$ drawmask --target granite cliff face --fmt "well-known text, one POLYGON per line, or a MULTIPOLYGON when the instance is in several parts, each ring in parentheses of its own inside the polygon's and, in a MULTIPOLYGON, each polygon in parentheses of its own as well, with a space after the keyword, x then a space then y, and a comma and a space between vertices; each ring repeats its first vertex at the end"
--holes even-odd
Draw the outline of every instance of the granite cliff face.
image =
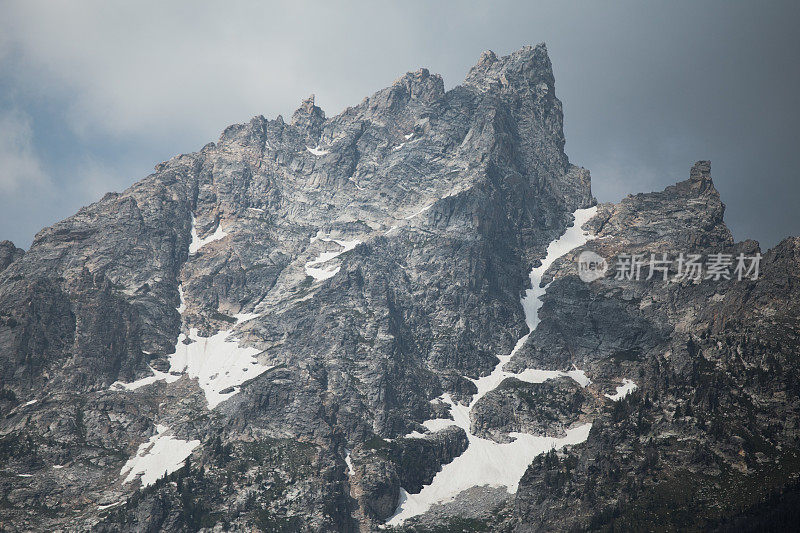
MULTIPOLYGON (((659 274, 650 280, 618 280, 612 273, 587 285, 569 276, 566 261, 545 297, 541 323, 516 365, 529 365, 539 361, 576 362, 608 394, 626 378, 636 383, 638 389, 597 416, 586 444, 565 455, 542 458, 527 471, 516 497, 515 511, 524 532, 545 529, 557 521, 560 528, 596 529, 757 530, 791 524, 797 497, 798 388, 796 384, 799 322, 798 238, 788 238, 762 256, 759 279, 676 280, 678 262, 671 264, 666 284, 659 274)), ((701 161, 692 168, 689 179, 661 192, 628 197, 617 205, 603 205, 590 223, 597 237, 585 246, 606 258, 624 252, 677 256, 679 252, 753 257, 760 250, 754 241, 734 242, 722 219, 724 207, 711 180, 709 162, 701 161)))
POLYGON ((561 530, 661 523, 664 506, 662 492, 692 498, 694 509, 670 524, 678 529, 690 523, 724 526, 726 520, 754 520, 795 485, 798 392, 793 380, 797 344, 798 241, 792 238, 765 254, 759 280, 686 283, 616 280, 612 274, 588 284, 577 279, 573 257, 587 248, 609 258, 622 252, 756 252, 756 242, 733 243, 707 163, 696 164, 689 179, 660 193, 632 196, 615 205, 594 206, 588 171, 571 164, 564 152, 562 114, 546 49, 540 44, 501 58, 485 52, 461 85, 445 92, 442 79, 422 68, 330 119, 309 97, 287 122, 260 117, 225 129, 218 142, 158 165, 154 173, 121 193, 114 193, 40 233, 26 253, 0 242, 0 491, 0 521, 8 530, 163 531, 187 530, 372 531, 387 522, 400 529, 561 530), (468 464, 479 480, 504 480, 452 494, 451 471, 473 455, 486 458, 468 464), (517 465, 494 464, 516 446, 517 465), (730 487, 749 487, 732 497, 730 487))

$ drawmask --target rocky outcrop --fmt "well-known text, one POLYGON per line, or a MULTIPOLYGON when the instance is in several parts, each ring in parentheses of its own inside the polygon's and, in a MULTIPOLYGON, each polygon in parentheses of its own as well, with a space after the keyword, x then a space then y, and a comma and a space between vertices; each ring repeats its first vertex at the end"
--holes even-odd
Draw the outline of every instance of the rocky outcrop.
POLYGON ((452 426, 422 438, 414 438, 398 439, 392 443, 390 455, 399 468, 401 485, 410 493, 417 493, 433 479, 434 474, 440 470, 441 466, 450 462, 467 448, 467 438, 464 430, 455 426, 452 426))
POLYGON ((563 437, 566 429, 579 423, 590 422, 600 408, 598 399, 568 376, 537 383, 528 383, 515 378, 507 378, 495 389, 489 392, 478 401, 471 411, 471 430, 473 434, 500 442, 511 442, 510 433, 524 433, 554 437, 563 437))
MULTIPOLYGON (((596 417, 587 444, 561 457, 553 454, 532 464, 521 482, 515 505, 520 531, 536 531, 557 520, 558 529, 612 527, 616 529, 687 528, 711 529, 744 511, 751 513, 777 494, 793 490, 797 438, 797 393, 791 377, 797 370, 791 351, 796 347, 798 328, 796 239, 789 239, 764 254, 759 278, 664 282, 660 276, 650 280, 618 280, 612 268, 603 278, 587 284, 577 280, 566 261, 560 265, 561 274, 546 293, 541 325, 532 337, 527 356, 539 363, 578 364, 610 394, 623 378, 633 379, 639 389, 596 417)), ((753 255, 759 251, 756 242, 734 243, 722 222, 722 204, 710 178, 708 162, 700 162, 692 168, 690 179, 662 192, 630 197, 616 206, 604 206, 593 222, 600 237, 585 246, 608 259, 623 251, 630 253, 720 253, 753 255)), ((672 266, 668 277, 677 275, 677 264, 672 266)))
POLYGON ((4 241, 0 241, 0 272, 6 268, 12 263, 20 258, 24 255, 24 250, 18 248, 10 241, 6 240, 4 241))
POLYGON ((443 465, 450 462, 467 448, 467 436, 464 430, 456 426, 452 426, 421 438, 402 438, 390 441, 376 438, 358 446, 352 452, 354 472, 350 483, 355 485, 354 494, 358 495, 360 506, 367 518, 382 522, 394 514, 396 509, 401 487, 409 493, 417 493, 430 482, 443 465))

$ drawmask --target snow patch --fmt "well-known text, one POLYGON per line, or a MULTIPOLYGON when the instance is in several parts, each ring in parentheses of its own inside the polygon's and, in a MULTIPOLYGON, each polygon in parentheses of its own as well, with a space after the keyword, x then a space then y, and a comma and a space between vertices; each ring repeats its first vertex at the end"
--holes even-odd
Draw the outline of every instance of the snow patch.
POLYGON ((170 356, 170 370, 188 374, 190 378, 197 378, 199 386, 204 390, 209 409, 214 409, 217 405, 239 391, 239 387, 245 382, 274 367, 261 364, 254 357, 262 351, 256 348, 240 346, 238 340, 231 335, 231 330, 221 331, 210 337, 199 337, 197 328, 191 328, 188 336, 183 333, 179 335, 175 353, 170 356), (187 339, 194 341, 188 344, 183 343, 187 339))
POLYGON ((322 268, 310 267, 306 264, 305 270, 306 274, 311 277, 318 281, 324 281, 333 277, 340 271, 340 267, 333 267, 328 269, 322 268))
POLYGON ((38 400, 36 399, 29 401, 22 405, 25 406, 29 406, 34 404, 38 402, 38 400))
POLYGON ((171 383, 178 380, 180 376, 162 372, 159 371, 150 366, 150 369, 153 375, 138 379, 133 382, 127 383, 116 381, 109 387, 110 390, 121 391, 133 391, 145 386, 152 384, 159 381, 164 381, 167 383, 171 383))
POLYGON ((124 503, 124 500, 110 504, 104 505, 100 505, 98 506, 98 510, 102 511, 122 504, 124 503))
POLYGON ((311 153, 316 156, 320 156, 328 154, 329 152, 328 150, 324 150, 317 147, 314 148, 306 147, 307 151, 311 153))
POLYGON ((184 292, 182 286, 182 284, 178 284, 178 290, 179 294, 180 302, 179 306, 175 309, 182 315, 185 312, 186 308, 186 304, 184 292))
POLYGON ((179 469, 183 464, 185 460, 200 443, 200 440, 184 441, 166 433, 169 428, 162 425, 156 425, 156 433, 146 442, 140 445, 136 454, 127 461, 120 471, 120 476, 127 475, 122 484, 134 481, 140 474, 142 488, 149 486, 162 477, 179 469))
POLYGON ((585 387, 591 384, 591 379, 588 378, 583 370, 579 370, 574 364, 573 366, 573 370, 567 372, 566 375, 570 377, 579 384, 583 387, 585 387))
POLYGON ((221 222, 219 222, 214 233, 204 238, 200 238, 196 229, 196 222, 193 214, 192 219, 192 230, 191 232, 192 240, 189 247, 189 254, 192 255, 196 253, 204 246, 214 241, 220 240, 229 234, 223 230, 221 222))
MULTIPOLYGON (((188 337, 183 333, 178 336, 175 353, 170 356, 170 371, 165 373, 149 367, 154 374, 130 383, 116 382, 111 385, 111 390, 124 391, 134 391, 142 387, 160 381, 171 383, 176 381, 185 373, 191 378, 197 378, 199 385, 204 391, 209 409, 213 409, 222 402, 238 392, 241 385, 246 381, 256 377, 273 367, 261 364, 253 357, 260 353, 259 349, 240 346, 238 340, 231 336, 232 330, 221 331, 210 337, 199 337, 197 328, 191 328, 188 337), (189 345, 184 343, 187 338, 192 341, 189 345)), ((245 314, 245 318, 249 319, 259 315, 245 314)))
POLYGON ((632 380, 628 379, 623 379, 622 385, 616 387, 616 394, 605 394, 605 396, 613 401, 618 401, 624 398, 638 388, 636 384, 632 380))
POLYGON ((234 316, 238 323, 244 322, 260 317, 262 313, 240 313, 235 315, 234 316))
POLYGON ((347 470, 348 476, 352 476, 355 472, 354 471, 352 462, 351 458, 351 454, 350 450, 344 450, 346 451, 345 462, 347 466, 347 470))
POLYGON ((435 203, 430 203, 432 204, 427 205, 418 211, 412 214, 405 217, 404 216, 404 220, 410 220, 419 215, 425 212, 431 208, 434 204, 435 203))
POLYGON ((321 237, 318 232, 317 236, 311 238, 312 243, 318 240, 326 242, 334 242, 343 248, 339 251, 330 251, 321 253, 317 258, 306 263, 304 267, 306 274, 312 277, 317 281, 323 281, 332 277, 338 273, 341 268, 337 266, 327 268, 315 266, 321 265, 336 258, 341 255, 354 249, 362 241, 358 240, 347 241, 345 240, 338 240, 325 237, 321 237))
MULTIPOLYGON (((590 383, 584 372, 577 369, 567 372, 533 369, 527 369, 520 373, 507 372, 502 369, 524 344, 539 323, 538 313, 543 303, 541 299, 549 285, 541 287, 542 276, 555 260, 591 239, 580 227, 596 213, 596 207, 575 211, 575 224, 560 237, 549 244, 546 256, 541 265, 531 270, 530 277, 532 288, 527 290, 521 302, 529 330, 516 344, 510 354, 499 356, 499 362, 489 375, 473 380, 478 390, 468 406, 454 402, 448 393, 440 398, 449 405, 452 419, 432 419, 422 424, 432 432, 453 425, 457 425, 466 431, 468 439, 467 449, 435 475, 434 479, 417 494, 409 494, 402 489, 398 508, 385 524, 392 526, 401 525, 406 519, 424 513, 434 504, 453 500, 462 491, 475 486, 505 487, 509 494, 515 493, 520 479, 535 457, 550 450, 583 442, 588 438, 591 422, 568 429, 562 438, 535 436, 523 433, 511 433, 512 442, 500 443, 478 437, 470 432, 470 411, 479 400, 509 376, 531 383, 538 383, 561 376, 569 376, 584 387, 590 383)), ((413 432, 406 436, 416 437, 419 433, 413 432)))

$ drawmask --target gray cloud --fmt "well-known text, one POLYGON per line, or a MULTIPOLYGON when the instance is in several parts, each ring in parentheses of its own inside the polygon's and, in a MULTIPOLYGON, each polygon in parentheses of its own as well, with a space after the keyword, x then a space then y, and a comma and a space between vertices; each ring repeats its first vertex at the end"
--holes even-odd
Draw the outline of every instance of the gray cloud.
POLYGON ((794 29, 800 10, 790 2, 761 5, 724 2, 642 4, 638 2, 599 3, 527 2, 351 2, 249 3, 141 2, 110 7, 106 2, 6 2, 0 26, 0 115, 29 117, 29 127, 18 150, 10 142, 0 152, 0 183, 18 183, 20 172, 7 169, 14 157, 33 162, 50 185, 49 192, 35 194, 21 186, 0 191, 0 237, 28 244, 36 230, 99 198, 103 190, 121 189, 148 173, 154 163, 216 139, 225 126, 257 115, 288 115, 311 92, 330 116, 408 71, 424 66, 442 74, 448 87, 456 86, 484 49, 507 53, 523 45, 546 41, 553 60, 559 97, 564 101, 567 147, 571 160, 592 170, 595 193, 600 200, 616 200, 628 193, 657 189, 685 177, 694 159, 712 158, 714 178, 728 206, 727 220, 737 238, 756 238, 770 246, 788 234, 800 234, 800 218, 794 214, 800 192, 794 169, 798 116, 800 38, 794 29))
POLYGON ((20 111, 0 111, 0 193, 7 194, 14 194, 20 187, 42 187, 48 180, 34 151, 32 131, 29 118, 20 111))

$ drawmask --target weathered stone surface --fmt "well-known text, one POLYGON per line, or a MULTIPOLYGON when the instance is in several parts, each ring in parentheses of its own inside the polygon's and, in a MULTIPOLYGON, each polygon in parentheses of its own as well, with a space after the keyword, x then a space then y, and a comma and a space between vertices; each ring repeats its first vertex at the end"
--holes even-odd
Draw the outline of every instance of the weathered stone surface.
POLYGON ((563 377, 532 384, 513 378, 507 378, 496 388, 480 399, 471 412, 471 429, 473 434, 500 442, 508 442, 512 440, 508 434, 513 432, 556 437, 563 437, 567 428, 579 423, 590 422, 599 409, 598 400, 593 394, 568 377, 563 377))
MULTIPOLYGON (((524 356, 538 364, 579 365, 609 394, 622 378, 632 379, 639 389, 596 418, 588 442, 563 456, 552 456, 533 463, 521 482, 515 505, 520 531, 536 531, 555 523, 558 530, 609 527, 626 530, 712 528, 744 512, 754 516, 771 491, 792 493, 796 481, 798 424, 795 352, 799 331, 797 238, 790 238, 764 254, 759 280, 705 280, 700 283, 616 280, 613 271, 600 280, 586 284, 569 274, 572 264, 560 263, 560 275, 546 293, 541 325, 533 335, 524 356)), ((751 241, 735 244, 722 222, 722 204, 710 178, 708 161, 693 166, 690 179, 660 193, 632 196, 615 206, 605 206, 592 222, 601 237, 585 246, 609 258, 619 252, 663 252, 755 254, 759 246, 751 241)), ((767 525, 754 521, 753 528, 767 525)))
POLYGON ((4 241, 0 241, 0 272, 6 268, 13 262, 20 258, 24 255, 24 250, 18 248, 10 241, 6 240, 4 241))
POLYGON ((355 476, 350 480, 355 486, 354 493, 358 495, 359 503, 366 517, 381 522, 393 515, 396 509, 401 486, 411 494, 418 493, 424 485, 429 484, 443 465, 450 462, 467 448, 467 436, 464 430, 455 425, 421 438, 402 438, 390 441, 374 438, 356 447, 352 454, 355 476))

